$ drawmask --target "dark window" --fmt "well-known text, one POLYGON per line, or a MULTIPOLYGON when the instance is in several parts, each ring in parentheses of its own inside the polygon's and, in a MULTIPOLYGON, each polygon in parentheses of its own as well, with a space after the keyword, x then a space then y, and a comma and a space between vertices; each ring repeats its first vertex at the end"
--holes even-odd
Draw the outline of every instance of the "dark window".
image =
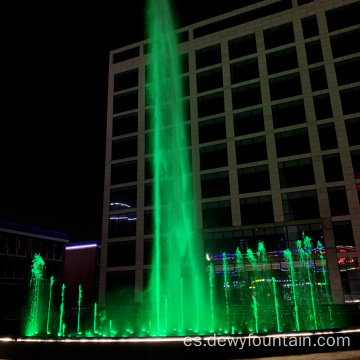
POLYGON ((106 297, 105 299, 107 307, 113 307, 134 305, 135 297, 135 271, 110 271, 106 273, 106 297))
POLYGON ((152 210, 145 210, 144 213, 144 233, 145 235, 152 234, 153 232, 153 214, 152 210))
POLYGON ((302 186, 314 184, 315 180, 313 166, 311 158, 306 158, 304 159, 294 160, 283 162, 278 163, 279 176, 280 180, 280 187, 283 188, 302 186))
POLYGON ((317 22, 316 15, 314 15, 302 19, 302 26, 304 39, 307 39, 319 35, 319 31, 317 22))
POLYGON ((128 266, 135 265, 135 248, 136 246, 135 241, 124 241, 120 242, 108 242, 108 247, 107 256, 108 254, 107 262, 107 266, 109 267, 124 266, 128 266))
POLYGON ((263 196, 240 199, 241 216, 242 224, 243 225, 259 224, 266 223, 270 223, 274 222, 273 208, 271 195, 263 196))
POLYGON ((256 137, 242 140, 240 140, 235 142, 236 147, 236 151, 237 163, 240 164, 248 163, 258 161, 267 160, 267 153, 265 136, 256 137))
POLYGON ((133 91, 121 94, 114 96, 113 103, 113 113, 118 113, 127 111, 135 109, 138 107, 138 92, 139 91, 135 90, 133 91))
POLYGON ((323 57, 321 45, 320 40, 316 40, 305 44, 307 61, 309 65, 323 61, 323 57))
POLYGON ((228 44, 229 50, 229 56, 230 60, 231 60, 248 55, 250 55, 256 53, 256 43, 255 34, 251 34, 242 37, 230 40, 229 40, 228 44))
POLYGON ((267 67, 268 73, 269 75, 281 72, 290 70, 298 67, 298 62, 296 50, 296 47, 293 47, 270 53, 266 55, 267 67))
POLYGON ((319 208, 316 190, 310 190, 306 191, 302 191, 287 193, 282 193, 282 201, 283 205, 284 217, 285 221, 302 220, 306 219, 319 218, 320 216, 319 208))
POLYGON ((233 119, 234 117, 234 122, 235 136, 240 136, 259 132, 264 131, 264 120, 262 107, 261 109, 257 109, 243 112, 234 114, 233 119))
POLYGON ((112 160, 122 159, 125 158, 137 156, 137 136, 131 136, 133 137, 129 137, 117 140, 113 140, 112 143, 112 160))
POLYGON ((121 210, 131 208, 136 208, 136 204, 137 188, 136 186, 127 186, 129 187, 124 187, 110 190, 110 211, 121 210))
POLYGON ((253 58, 249 59, 230 64, 231 82, 231 84, 233 84, 254 79, 259 78, 258 59, 256 58, 253 58))
POLYGON ((355 25, 360 24, 360 2, 356 2, 354 3, 333 9, 326 12, 326 16, 328 27, 329 32, 342 29, 355 25))
POLYGON ((261 96, 260 82, 250 84, 238 87, 232 89, 232 95, 233 109, 237 109, 251 106, 261 104, 262 99, 261 96))
POLYGON ((223 172, 213 173, 201 175, 201 190, 202 198, 209 198, 214 197, 225 196, 230 195, 229 178, 229 174, 227 170, 223 172))
POLYGON ((198 69, 216 64, 221 63, 221 48, 220 44, 216 44, 218 45, 214 45, 202 49, 196 50, 196 68, 198 69))
POLYGON ((136 212, 130 213, 125 213, 114 215, 110 215, 109 220, 109 238, 119 237, 134 236, 136 235, 136 212))
POLYGON ((204 229, 213 228, 232 226, 231 206, 230 201, 226 200, 228 201, 223 201, 206 203, 202 204, 202 208, 203 226, 204 229))
POLYGON ((180 59, 181 69, 182 73, 186 73, 189 72, 189 60, 188 53, 185 53, 180 55, 180 59))
POLYGON ((113 64, 117 63, 134 58, 139 56, 140 54, 140 48, 138 47, 137 47, 127 50, 114 54, 113 55, 113 64))
MULTIPOLYGON (((153 239, 144 239, 144 243, 143 262, 144 265, 148 265, 152 264, 153 245, 153 239)), ((146 289, 148 287, 144 285, 144 289, 146 289)))
POLYGON ((223 92, 218 92, 216 93, 215 93, 198 97, 198 117, 203 117, 213 115, 219 113, 223 113, 224 111, 224 96, 223 92))
POLYGON ((220 117, 218 118, 212 119, 204 121, 202 121, 198 123, 199 136, 199 143, 203 143, 208 142, 224 139, 226 138, 226 134, 225 117, 220 117))
POLYGON ((182 32, 177 34, 178 42, 179 43, 187 42, 189 39, 189 33, 188 31, 184 31, 182 32))
POLYGON ((203 147, 199 149, 200 153, 200 170, 204 170, 223 167, 228 165, 227 148, 226 142, 223 144, 215 145, 211 146, 203 147))
POLYGON ((138 114, 136 111, 135 113, 127 114, 128 115, 118 116, 113 118, 113 131, 112 135, 115 136, 119 136, 139 131, 138 130, 138 114))
MULTIPOLYGON (((347 257, 345 258, 339 258, 338 261, 342 260, 341 259, 350 261, 347 263, 352 265, 348 266, 341 266, 339 267, 341 279, 342 287, 344 295, 345 302, 349 296, 349 301, 353 301, 355 295, 360 295, 360 272, 358 264, 358 257, 353 257, 349 258, 347 257)), ((358 296, 355 297, 358 298, 358 296)))
POLYGON ((153 204, 153 183, 145 183, 145 188, 144 201, 144 205, 147 206, 152 206, 153 204))
POLYGON ((351 252, 356 251, 353 232, 352 227, 351 221, 347 221, 333 222, 333 229, 335 241, 336 251, 342 253, 347 252, 351 252))
POLYGON ((199 93, 223 87, 223 83, 222 70, 221 68, 215 68, 217 69, 212 69, 210 70, 197 73, 197 92, 199 93))
POLYGON ((300 95, 302 94, 302 89, 301 84, 300 77, 299 73, 295 73, 286 75, 275 78, 269 80, 271 100, 273 101, 278 100, 284 98, 300 95))
POLYGON ((331 216, 336 216, 347 215, 349 214, 349 210, 347 198, 346 191, 344 186, 340 186, 338 187, 328 188, 328 195, 330 207, 331 216))
POLYGON ((336 72, 337 80, 339 86, 356 82, 360 81, 360 57, 356 57, 358 58, 354 58, 335 63, 335 68, 336 72))
POLYGON ((180 79, 182 79, 182 87, 183 97, 189 96, 190 94, 190 93, 189 76, 184 76, 180 79))
POLYGON ((334 59, 335 58, 340 57, 360 52, 360 28, 355 30, 346 32, 336 35, 330 37, 331 46, 334 59))
POLYGON ((315 0, 298 0, 298 6, 299 6, 313 2, 315 0))
POLYGON ((355 179, 360 179, 360 150, 355 150, 350 152, 351 156, 352 163, 355 179))
POLYGON ((288 156, 297 155, 305 153, 310 153, 310 145, 309 141, 307 128, 301 128, 303 129, 290 130, 285 132, 277 133, 275 135, 276 149, 278 158, 281 157, 288 156))
POLYGON ((332 108, 329 94, 321 94, 323 95, 314 96, 313 99, 316 118, 316 120, 320 120, 325 119, 332 118, 333 116, 332 108))
POLYGON ((311 86, 313 92, 325 89, 328 87, 325 69, 324 65, 320 67, 318 67, 310 69, 309 71, 311 86))
POLYGON ((146 180, 154 178, 153 177, 153 166, 152 161, 153 163, 153 157, 149 157, 145 158, 145 178, 146 180))
POLYGON ((274 127, 275 129, 278 128, 289 126, 297 124, 306 123, 306 117, 304 104, 303 99, 284 103, 272 106, 272 112, 274 127))
POLYGON ((258 166, 250 167, 238 169, 238 186, 240 194, 247 193, 270 190, 270 182, 268 165, 262 165, 258 166))
POLYGON ((132 182, 137 180, 137 162, 135 159, 134 161, 130 161, 117 164, 113 164, 111 167, 111 185, 119 184, 123 183, 132 182))
POLYGON ((347 135, 349 146, 360 145, 360 135, 359 137, 360 131, 360 118, 353 118, 355 119, 350 119, 345 121, 347 135))
POLYGON ((340 181, 344 180, 340 156, 337 152, 336 154, 324 155, 323 158, 323 164, 326 182, 331 182, 340 181))
POLYGON ((183 112, 184 120, 190 120, 191 118, 190 102, 189 99, 183 101, 183 112))
POLYGON ((326 123, 328 124, 318 125, 318 131, 319 135, 320 145, 322 151, 336 148, 338 147, 338 145, 334 123, 326 123))
POLYGON ((343 113, 345 115, 360 112, 360 86, 348 89, 342 90, 340 91, 340 95, 343 113))
POLYGON ((128 71, 116 74, 115 73, 114 80, 114 92, 123 90, 138 86, 138 69, 133 69, 128 71))
POLYGON ((145 133, 145 154, 149 154, 153 152, 152 140, 153 132, 147 132, 149 133, 145 133))
POLYGON ((293 27, 292 23, 287 23, 273 28, 264 30, 265 49, 269 49, 284 45, 295 41, 293 27))

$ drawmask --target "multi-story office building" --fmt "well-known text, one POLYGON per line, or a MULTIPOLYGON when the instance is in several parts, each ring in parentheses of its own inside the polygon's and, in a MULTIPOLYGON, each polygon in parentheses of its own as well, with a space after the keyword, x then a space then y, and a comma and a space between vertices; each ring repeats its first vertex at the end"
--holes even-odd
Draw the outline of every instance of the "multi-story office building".
MULTIPOLYGON (((302 232, 325 245, 332 292, 336 303, 360 300, 359 268, 360 242, 360 40, 360 2, 353 0, 255 0, 239 2, 239 9, 177 30, 184 88, 184 103, 189 141, 198 226, 206 252, 211 255, 254 247, 258 240, 264 240, 268 253, 276 255, 286 248, 296 249, 296 240, 301 239, 302 232)), ((151 105, 147 98, 148 41, 143 41, 110 52, 106 161, 100 287, 100 304, 104 304, 107 295, 117 287, 131 287, 135 301, 141 301, 140 291, 146 284, 150 267, 152 228, 152 201, 151 149, 149 144, 151 105)))

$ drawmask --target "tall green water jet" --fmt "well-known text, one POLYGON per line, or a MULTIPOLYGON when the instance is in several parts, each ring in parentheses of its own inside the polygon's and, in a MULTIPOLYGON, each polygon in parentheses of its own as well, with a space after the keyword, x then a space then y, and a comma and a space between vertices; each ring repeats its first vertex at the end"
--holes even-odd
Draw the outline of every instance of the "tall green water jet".
POLYGON ((299 331, 300 329, 299 322, 298 309, 296 291, 295 278, 293 260, 291 252, 288 248, 287 250, 284 251, 284 255, 286 259, 289 263, 290 271, 290 275, 292 286, 292 291, 294 306, 296 325, 296 330, 299 331))
POLYGON ((41 298, 41 286, 43 278, 45 264, 43 259, 39 254, 35 254, 32 261, 30 282, 29 287, 29 310, 28 319, 25 332, 26 336, 33 336, 38 334, 40 330, 40 321, 39 310, 41 298))
POLYGON ((228 332, 230 326, 229 317, 229 288, 230 284, 229 283, 228 264, 227 260, 226 253, 223 253, 223 261, 222 259, 223 265, 223 271, 224 277, 223 282, 225 298, 226 312, 226 331, 224 332, 228 332))
POLYGON ((47 323, 47 334, 50 334, 49 326, 51 311, 52 294, 52 290, 54 282, 54 278, 52 275, 50 279, 49 290, 49 297, 48 306, 47 323))
POLYGON ((273 291, 274 299, 274 306, 276 311, 277 327, 277 331, 280 332, 281 332, 280 322, 279 311, 279 306, 277 298, 276 284, 275 279, 273 276, 272 278, 273 291))
POLYGON ((240 333, 242 332, 240 328, 240 327, 244 322, 244 315, 243 308, 245 304, 245 296, 244 291, 245 293, 246 279, 246 272, 244 266, 244 260, 239 248, 237 248, 235 253, 236 265, 237 272, 238 290, 237 302, 241 307, 241 309, 238 321, 239 321, 238 330, 239 334, 240 333))
POLYGON ((254 316, 255 322, 255 332, 257 333, 259 332, 258 327, 258 306, 257 301, 255 295, 253 298, 253 302, 252 304, 254 316))
POLYGON ((62 336, 64 332, 63 321, 64 311, 64 307, 65 289, 65 284, 62 285, 61 296, 60 314, 60 320, 59 327, 58 336, 62 336))
POLYGON ((81 334, 80 329, 80 317, 81 311, 82 295, 82 289, 81 285, 79 285, 78 298, 78 314, 77 329, 77 333, 80 334, 81 334))
POLYGON ((97 323, 96 319, 97 321, 97 304, 95 301, 94 306, 94 312, 93 327, 93 331, 95 335, 97 331, 96 327, 97 323))
POLYGON ((214 279, 215 281, 214 267, 212 263, 210 263, 209 270, 209 283, 210 301, 211 319, 211 323, 210 332, 213 332, 215 328, 214 317, 214 279))
POLYGON ((183 279, 184 328, 195 329, 198 315, 201 328, 208 328, 207 307, 205 292, 205 268, 201 242, 196 229, 192 184, 184 121, 182 82, 177 39, 169 6, 167 0, 148 0, 147 22, 151 48, 149 55, 149 73, 147 93, 152 106, 152 129, 150 141, 153 152, 153 218, 154 250, 150 283, 150 289, 152 308, 152 333, 160 335, 167 324, 168 329, 177 328, 182 321, 181 300, 178 293, 183 279), (166 297, 168 311, 164 311, 166 297), (198 301, 194 295, 198 291, 198 301), (198 276, 198 289, 196 282, 198 276), (197 300, 200 306, 196 305, 197 300))
POLYGON ((252 290, 253 288, 252 304, 256 334, 258 331, 258 316, 257 297, 257 293, 256 289, 257 285, 257 266, 256 259, 254 255, 252 250, 249 247, 247 250, 247 257, 252 267, 251 286, 252 290))

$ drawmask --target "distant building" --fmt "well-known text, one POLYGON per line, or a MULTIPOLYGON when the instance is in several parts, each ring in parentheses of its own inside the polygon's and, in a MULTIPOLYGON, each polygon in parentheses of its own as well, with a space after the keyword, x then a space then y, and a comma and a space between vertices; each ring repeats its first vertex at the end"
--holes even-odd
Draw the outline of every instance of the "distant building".
POLYGON ((36 253, 41 255, 45 262, 46 267, 45 272, 45 285, 49 280, 53 275, 56 287, 63 281, 62 275, 63 275, 65 247, 69 243, 69 238, 66 234, 22 225, 5 222, 0 222, 0 315, 6 317, 10 315, 15 317, 19 316, 21 308, 26 305, 26 302, 32 261, 36 253))
MULTIPOLYGON (((326 0, 239 1, 239 9, 177 30, 184 88, 184 104, 192 166, 193 184, 200 240, 210 258, 226 252, 233 254, 238 246, 242 252, 263 240, 275 263, 284 249, 296 250, 296 240, 301 239, 303 233, 324 244, 333 297, 336 303, 360 301, 360 276, 359 267, 360 243, 360 2, 355 0, 330 1, 326 0)), ((147 39, 110 52, 106 151, 100 288, 100 303, 105 305, 108 293, 120 287, 132 288, 132 301, 141 301, 141 290, 146 287, 151 266, 152 232, 152 152, 149 141, 152 130, 150 118, 152 107, 147 91, 151 85, 147 75, 151 44, 147 39)))
POLYGON ((64 282, 66 286, 65 295, 65 303, 67 308, 72 308, 77 307, 79 290, 79 285, 81 285, 82 291, 82 306, 92 305, 98 301, 99 271, 100 273, 100 254, 101 246, 99 241, 90 241, 86 242, 80 242, 72 243, 67 245, 65 251, 66 252, 64 270, 64 282))

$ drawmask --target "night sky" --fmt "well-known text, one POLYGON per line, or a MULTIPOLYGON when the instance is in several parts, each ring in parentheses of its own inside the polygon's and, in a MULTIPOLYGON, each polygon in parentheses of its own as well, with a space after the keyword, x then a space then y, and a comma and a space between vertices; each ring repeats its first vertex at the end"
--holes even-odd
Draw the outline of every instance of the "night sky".
MULTIPOLYGON (((2 12, 8 26, 2 33, 2 88, 5 93, 2 97, 0 141, 0 220, 66 233, 72 241, 101 240, 103 181, 105 161, 105 141, 107 106, 107 90, 109 51, 144 39, 144 0, 131 1, 118 1, 118 5, 88 2, 83 8, 78 5, 67 6, 63 3, 52 3, 44 7, 34 3, 23 5, 16 3, 2 12)), ((208 6, 208 2, 197 1, 197 7, 204 10, 196 10, 192 7, 193 1, 173 1, 180 27, 236 8, 233 2, 223 5, 221 9, 208 6)))

